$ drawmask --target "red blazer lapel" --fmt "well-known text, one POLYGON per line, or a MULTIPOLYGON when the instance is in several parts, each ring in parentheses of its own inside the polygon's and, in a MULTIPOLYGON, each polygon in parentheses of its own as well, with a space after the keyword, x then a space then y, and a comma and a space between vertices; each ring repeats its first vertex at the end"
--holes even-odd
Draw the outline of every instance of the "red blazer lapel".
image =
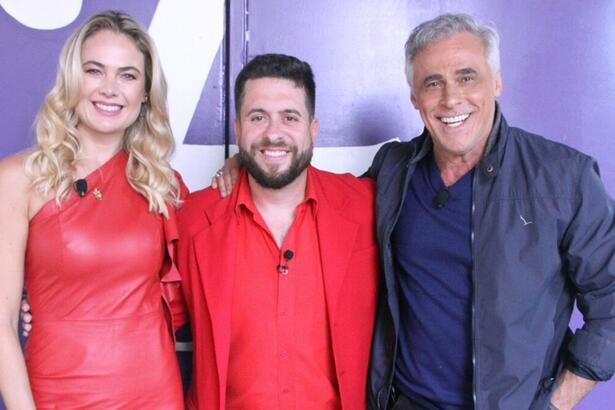
POLYGON ((347 364, 342 362, 344 356, 341 352, 347 342, 347 335, 338 327, 339 322, 343 322, 347 319, 340 316, 338 307, 344 282, 348 274, 349 266, 352 256, 359 227, 356 223, 347 219, 343 213, 347 204, 346 198, 334 189, 330 189, 326 184, 327 175, 313 169, 310 175, 314 178, 314 184, 319 202, 317 218, 317 225, 323 275, 323 279, 333 351, 340 391, 346 391, 345 380, 339 377, 339 369, 345 369, 347 364))
POLYGON ((344 281, 355 244, 355 239, 358 232, 358 224, 345 218, 343 211, 346 207, 346 198, 341 193, 327 185, 328 174, 322 172, 310 166, 308 175, 311 179, 319 202, 317 218, 317 225, 323 275, 329 322, 331 327, 336 323, 336 308, 342 285, 344 281))
POLYGON ((317 221, 318 234, 323 273, 323 277, 329 322, 331 327, 336 323, 336 308, 342 286, 348 270, 348 265, 351 258, 358 227, 354 222, 346 220, 339 214, 339 210, 331 208, 327 206, 319 207, 317 221))
POLYGON ((362 225, 347 215, 358 213, 352 206, 365 207, 369 211, 369 205, 352 203, 344 190, 339 188, 339 181, 327 181, 329 174, 313 170, 314 181, 317 192, 318 204, 317 225, 323 273, 323 278, 336 372, 343 408, 364 408, 365 399, 364 395, 370 342, 373 325, 373 311, 375 307, 377 259, 377 250, 373 247, 366 247, 358 242, 370 242, 361 236, 362 225))
POLYGON ((206 216, 212 224, 194 236, 194 243, 196 258, 199 269, 205 302, 210 316, 218 377, 220 402, 225 403, 226 384, 230 343, 230 335, 231 307, 235 275, 237 235, 237 225, 232 215, 234 201, 227 202, 218 202, 212 207, 205 210, 206 216))

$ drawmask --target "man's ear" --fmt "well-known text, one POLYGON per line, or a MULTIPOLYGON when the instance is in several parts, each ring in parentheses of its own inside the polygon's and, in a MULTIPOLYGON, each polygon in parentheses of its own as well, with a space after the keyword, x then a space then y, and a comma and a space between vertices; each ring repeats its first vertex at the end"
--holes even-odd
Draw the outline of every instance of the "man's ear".
POLYGON ((410 92, 410 99, 412 104, 414 108, 418 110, 418 103, 414 93, 411 87, 410 92))
POLYGON ((495 95, 496 97, 501 95, 502 90, 503 86, 502 81, 501 74, 499 71, 496 75, 495 82, 495 95))
POLYGON ((236 141, 237 145, 239 145, 239 141, 241 134, 241 125, 240 120, 237 116, 234 120, 234 129, 236 141))
POLYGON ((310 134, 313 146, 314 145, 315 145, 319 131, 320 127, 320 124, 318 118, 314 116, 311 121, 310 126, 310 134))

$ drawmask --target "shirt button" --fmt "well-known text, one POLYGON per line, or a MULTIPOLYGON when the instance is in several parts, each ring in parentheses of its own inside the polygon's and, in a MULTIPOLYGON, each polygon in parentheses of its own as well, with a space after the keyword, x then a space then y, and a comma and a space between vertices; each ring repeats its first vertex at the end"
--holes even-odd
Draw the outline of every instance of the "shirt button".
POLYGON ((288 355, 287 351, 282 351, 281 353, 281 357, 286 358, 288 357, 288 355))
POLYGON ((289 393, 289 389, 288 388, 284 388, 283 390, 282 388, 282 393, 286 393, 285 394, 289 393))

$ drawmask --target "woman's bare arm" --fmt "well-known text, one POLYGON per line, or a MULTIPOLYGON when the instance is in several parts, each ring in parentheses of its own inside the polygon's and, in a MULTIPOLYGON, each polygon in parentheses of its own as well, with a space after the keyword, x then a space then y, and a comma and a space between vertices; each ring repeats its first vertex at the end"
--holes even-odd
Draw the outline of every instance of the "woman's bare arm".
POLYGON ((23 155, 6 158, 0 162, 0 324, 0 393, 8 409, 35 409, 24 359, 20 345, 18 333, 18 323, 24 273, 24 258, 28 233, 29 211, 29 182, 23 170, 23 155))

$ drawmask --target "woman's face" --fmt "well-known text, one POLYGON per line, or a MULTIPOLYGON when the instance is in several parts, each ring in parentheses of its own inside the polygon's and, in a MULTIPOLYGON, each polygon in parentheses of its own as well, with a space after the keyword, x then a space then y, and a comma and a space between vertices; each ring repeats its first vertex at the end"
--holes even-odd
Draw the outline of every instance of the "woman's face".
POLYGON ((145 78, 144 55, 140 52, 131 38, 126 35, 108 30, 100 30, 87 39, 82 46, 81 55, 83 77, 79 101, 76 107, 78 119, 78 133, 80 138, 105 139, 117 139, 118 143, 122 140, 125 130, 136 121, 140 112, 141 106, 145 99, 145 78))

